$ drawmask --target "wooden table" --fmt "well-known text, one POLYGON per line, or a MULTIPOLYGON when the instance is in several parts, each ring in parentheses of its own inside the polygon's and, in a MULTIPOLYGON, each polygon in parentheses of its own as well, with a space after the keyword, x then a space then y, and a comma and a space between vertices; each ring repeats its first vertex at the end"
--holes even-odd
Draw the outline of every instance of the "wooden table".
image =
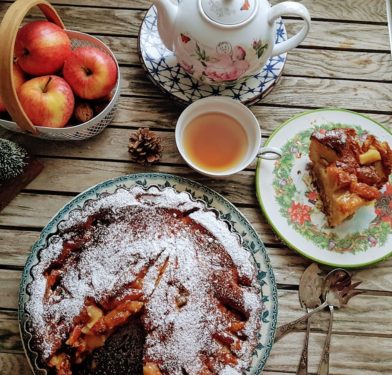
MULTIPOLYGON (((116 116, 112 124, 101 135, 84 142, 46 142, 0 130, 0 136, 21 142, 37 154, 45 165, 43 173, 24 190, 0 215, 0 374, 29 374, 18 331, 17 314, 17 298, 19 281, 27 254, 42 229, 55 212, 81 191, 104 180, 126 174, 147 171, 158 171, 187 176, 205 184, 222 194, 235 204, 253 224, 264 242, 273 265, 279 289, 279 325, 302 315, 297 296, 298 281, 309 261, 283 245, 274 234, 261 213, 256 200, 254 182, 254 166, 232 177, 221 180, 211 180, 193 172, 186 166, 177 151, 174 140, 174 126, 182 109, 160 93, 146 77, 137 57, 137 36, 140 23, 151 2, 144 0, 53 0, 67 28, 95 34, 111 47, 120 62, 123 80, 122 95, 116 116), (164 150, 162 161, 157 166, 146 168, 130 162, 127 149, 130 132, 140 127, 148 127, 155 130, 163 140, 164 150)), ((300 47, 290 52, 281 81, 268 96, 250 108, 259 119, 264 139, 286 119, 305 110, 329 106, 337 106, 365 113, 392 129, 392 61, 390 56, 384 0, 302 0, 312 15, 313 21, 310 33, 300 47)), ((331 374, 369 375, 367 374, 392 374, 392 259, 373 267, 355 272, 355 279, 361 280, 365 293, 353 299, 347 308, 336 312, 331 351, 331 374)), ((285 337, 273 349, 265 369, 265 375, 295 374, 304 334, 303 330, 285 337)), ((328 323, 326 311, 313 321, 310 346, 310 372, 316 373, 328 323)), ((289 33, 296 31, 299 23, 287 18, 285 23, 289 33)), ((0 17, 4 14, 11 2, 0 0, 0 17)))

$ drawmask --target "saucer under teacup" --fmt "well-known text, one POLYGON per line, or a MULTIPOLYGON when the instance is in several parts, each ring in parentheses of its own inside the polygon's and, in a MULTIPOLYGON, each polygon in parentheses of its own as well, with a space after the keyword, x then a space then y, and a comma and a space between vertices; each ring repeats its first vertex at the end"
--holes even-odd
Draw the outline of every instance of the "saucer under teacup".
MULTIPOLYGON (((164 47, 157 29, 157 16, 155 7, 153 5, 147 12, 141 26, 138 39, 138 51, 141 62, 151 80, 159 89, 168 94, 175 100, 181 104, 186 105, 200 99, 211 96, 226 96, 238 100, 247 105, 252 104, 259 100, 268 94, 281 77, 286 60, 287 53, 270 58, 259 73, 243 81, 234 84, 230 86, 213 86, 208 84, 204 84, 193 79, 180 67, 173 53, 164 47)), ((287 35, 283 21, 281 19, 276 25, 276 44, 287 39, 287 35)))

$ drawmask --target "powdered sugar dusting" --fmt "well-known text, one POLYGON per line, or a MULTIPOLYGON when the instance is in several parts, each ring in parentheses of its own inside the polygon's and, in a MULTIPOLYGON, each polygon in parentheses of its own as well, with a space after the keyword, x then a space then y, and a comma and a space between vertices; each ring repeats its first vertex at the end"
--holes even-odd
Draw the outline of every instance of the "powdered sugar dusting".
POLYGON ((226 223, 222 221, 217 220, 215 215, 212 211, 207 212, 203 211, 196 211, 190 215, 191 218, 203 226, 217 237, 217 239, 224 247, 236 265, 241 276, 252 278, 254 271, 254 266, 250 263, 248 254, 244 252, 238 240, 238 236, 230 231, 226 223))
POLYGON ((120 188, 114 193, 89 202, 80 210, 74 210, 59 228, 59 232, 48 241, 48 246, 40 252, 41 262, 32 269, 33 280, 28 289, 31 297, 26 307, 32 318, 33 329, 37 337, 36 344, 44 359, 49 358, 67 338, 72 327, 74 318, 80 314, 87 299, 92 299, 99 304, 113 296, 121 296, 128 285, 144 270, 143 292, 145 305, 142 318, 147 334, 145 348, 145 361, 160 363, 161 368, 172 375, 196 374, 208 365, 213 367, 216 373, 222 375, 239 375, 249 365, 250 357, 255 346, 261 308, 260 291, 255 282, 254 270, 247 252, 242 248, 238 237, 201 202, 194 202, 187 193, 179 193, 170 188, 164 189, 135 187, 129 190, 120 188), (83 238, 83 246, 69 255, 61 264, 61 278, 59 284, 48 294, 45 274, 60 257, 64 244, 83 238), (234 342, 240 339, 229 330, 232 321, 245 317, 246 321, 240 349, 223 345, 220 337, 227 337, 234 342), (224 348, 236 358, 236 363, 228 365, 218 360, 211 364, 210 359, 219 357, 224 348), (83 228, 84 223, 98 213, 103 213, 91 227, 83 228), (241 284, 241 277, 250 280, 250 284, 241 284))

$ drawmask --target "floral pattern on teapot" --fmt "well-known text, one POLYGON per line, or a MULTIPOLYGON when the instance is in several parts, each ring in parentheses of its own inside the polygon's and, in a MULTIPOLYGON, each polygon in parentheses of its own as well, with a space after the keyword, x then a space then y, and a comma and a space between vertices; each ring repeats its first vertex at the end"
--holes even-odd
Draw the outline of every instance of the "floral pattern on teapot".
POLYGON ((232 46, 231 42, 225 41, 219 42, 216 46, 215 50, 205 46, 198 41, 193 39, 189 34, 180 33, 182 49, 185 53, 187 59, 179 59, 181 67, 190 75, 206 83, 220 83, 234 81, 247 78, 247 73, 250 67, 258 63, 254 61, 262 57, 265 50, 268 49, 268 44, 264 43, 260 40, 256 40, 249 46, 238 45, 232 46))

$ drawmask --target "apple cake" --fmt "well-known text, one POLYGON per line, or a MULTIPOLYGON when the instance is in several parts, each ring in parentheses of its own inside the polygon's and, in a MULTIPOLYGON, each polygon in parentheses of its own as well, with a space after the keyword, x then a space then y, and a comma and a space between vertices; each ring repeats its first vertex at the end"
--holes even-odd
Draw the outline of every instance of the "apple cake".
POLYGON ((314 181, 318 189, 323 206, 323 210, 327 217, 328 223, 331 227, 335 227, 354 214, 360 208, 369 204, 381 196, 380 190, 388 180, 392 169, 392 151, 387 143, 378 141, 373 135, 368 135, 364 141, 360 140, 354 128, 336 128, 331 130, 318 129, 312 133, 310 140, 310 147, 309 154, 311 161, 311 170, 314 181))
POLYGON ((31 270, 33 280, 26 288, 30 297, 25 309, 31 318, 28 328, 32 335, 31 347, 38 355, 39 364, 51 373, 60 375, 114 373, 154 375, 241 375, 250 364, 252 354, 256 346, 262 308, 261 290, 256 278, 256 272, 248 251, 244 249, 239 235, 232 231, 228 223, 220 219, 215 211, 206 207, 204 202, 195 200, 186 192, 177 192, 171 188, 160 189, 153 186, 147 189, 137 186, 130 189, 121 188, 86 202, 83 208, 71 211, 68 218, 59 224, 57 230, 47 241, 46 247, 39 251, 39 262, 31 270), (118 370, 114 367, 104 371, 99 370, 99 357, 104 354, 106 346, 118 332, 132 325, 139 327, 142 338, 131 343, 134 347, 142 345, 136 369, 118 370))

